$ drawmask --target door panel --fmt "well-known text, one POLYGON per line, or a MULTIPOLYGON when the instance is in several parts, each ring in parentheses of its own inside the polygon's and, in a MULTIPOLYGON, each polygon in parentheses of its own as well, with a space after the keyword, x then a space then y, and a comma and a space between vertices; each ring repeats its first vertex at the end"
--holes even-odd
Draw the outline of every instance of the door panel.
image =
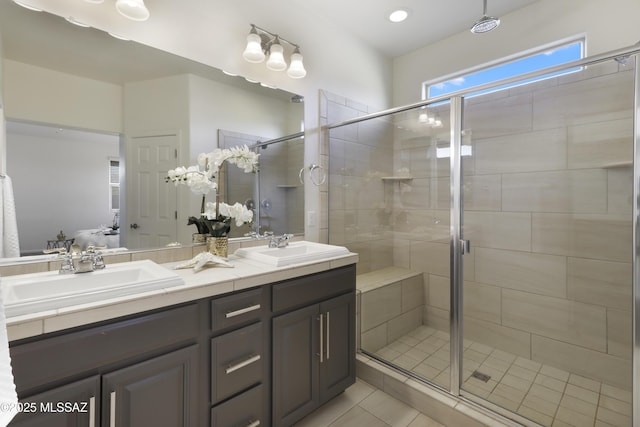
POLYGON ((325 402, 338 394, 355 382, 355 338, 354 334, 355 328, 355 293, 349 293, 324 302, 320 304, 320 311, 323 315, 324 325, 322 329, 324 333, 323 355, 320 366, 320 374, 321 402, 325 402))
POLYGON ((273 425, 289 425, 298 420, 319 404, 319 389, 318 385, 319 375, 318 365, 319 339, 319 306, 316 304, 273 318, 273 425))
POLYGON ((16 415, 9 425, 11 427, 67 427, 98 426, 100 417, 100 376, 95 376, 69 384, 20 400, 23 405, 24 410, 16 415))
MULTIPOLYGON (((463 323, 465 347, 463 356, 462 395, 480 398, 546 426, 568 423, 592 425, 610 412, 597 404, 608 399, 601 391, 613 387, 630 397, 632 373, 631 316, 632 285, 633 97, 634 89, 631 75, 615 63, 594 65, 565 79, 552 79, 545 84, 521 85, 516 94, 505 90, 499 98, 495 94, 476 96, 465 102, 463 128, 471 137, 472 156, 462 158, 464 215, 463 234, 471 240, 471 252, 463 256, 464 270, 463 323), (595 405, 577 406, 576 393, 582 390, 595 405)), ((630 405, 622 405, 626 411, 617 413, 616 426, 631 426, 630 405)))
POLYGON ((197 426, 197 399, 192 398, 197 395, 198 383, 198 344, 112 372, 103 376, 102 404, 105 409, 103 416, 103 425, 115 425, 123 427, 144 427, 148 426, 167 427, 180 427, 197 426))
POLYGON ((177 193, 175 185, 170 185, 165 182, 167 171, 177 167, 176 151, 178 146, 178 135, 159 135, 157 136, 139 136, 131 138, 131 146, 126 167, 127 179, 127 225, 127 246, 132 249, 141 248, 158 247, 177 240, 177 193))

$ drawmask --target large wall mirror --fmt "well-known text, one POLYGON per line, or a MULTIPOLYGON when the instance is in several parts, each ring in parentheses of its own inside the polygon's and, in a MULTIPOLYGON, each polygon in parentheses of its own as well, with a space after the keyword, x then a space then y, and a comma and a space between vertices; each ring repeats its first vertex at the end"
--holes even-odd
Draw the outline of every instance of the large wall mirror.
MULTIPOLYGON (((300 96, 280 90, 263 87, 196 62, 129 41, 120 40, 94 28, 80 28, 55 15, 26 10, 9 1, 0 3, 0 32, 2 44, 2 85, 6 126, 6 170, 14 185, 21 255, 41 254, 43 249, 76 238, 82 243, 142 249, 162 246, 175 241, 188 245, 193 230, 187 224, 187 217, 198 213, 200 198, 184 187, 165 183, 162 175, 173 166, 194 164, 198 153, 229 145, 239 136, 242 143, 253 144, 299 133, 303 128, 303 107, 300 96), (165 233, 145 235, 145 216, 154 216, 161 206, 171 223, 160 223, 165 233), (136 161, 150 155, 149 145, 158 148, 151 160, 158 170, 150 172, 140 171, 136 161), (143 187, 140 181, 146 172, 148 181, 143 187)), ((261 179, 248 194, 233 188, 232 180, 225 181, 229 187, 225 194, 262 207, 263 231, 303 233, 303 186, 296 182, 298 172, 303 166, 303 139, 285 140, 261 151, 261 179)))

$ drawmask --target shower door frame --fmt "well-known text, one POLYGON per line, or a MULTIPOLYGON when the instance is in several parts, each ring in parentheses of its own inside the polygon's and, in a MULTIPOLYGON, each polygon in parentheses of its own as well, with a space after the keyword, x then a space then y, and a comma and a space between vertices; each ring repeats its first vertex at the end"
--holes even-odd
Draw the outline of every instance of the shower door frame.
POLYGON ((448 390, 430 382, 434 386, 482 410, 490 409, 504 416, 522 418, 513 412, 495 405, 485 399, 477 398, 482 404, 461 395, 463 336, 463 297, 462 293, 463 273, 463 256, 469 249, 469 242, 465 241, 462 235, 463 212, 462 183, 462 158, 461 154, 462 136, 463 101, 465 96, 490 89, 576 68, 581 68, 613 60, 618 57, 633 56, 636 61, 634 80, 633 143, 633 194, 632 231, 633 235, 632 250, 632 399, 632 424, 640 426, 640 60, 640 48, 636 45, 602 54, 503 80, 498 83, 489 83, 415 103, 361 116, 350 120, 323 126, 324 131, 427 106, 443 102, 451 102, 450 115, 450 193, 451 197, 450 230, 450 385, 448 390))

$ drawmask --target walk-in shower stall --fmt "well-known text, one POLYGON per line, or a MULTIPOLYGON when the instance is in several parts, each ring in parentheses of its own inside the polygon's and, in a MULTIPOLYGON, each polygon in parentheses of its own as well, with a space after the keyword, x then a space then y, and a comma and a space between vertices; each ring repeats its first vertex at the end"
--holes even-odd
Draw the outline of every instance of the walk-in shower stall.
POLYGON ((526 425, 633 426, 634 385, 638 393, 637 351, 634 324, 638 242, 638 71, 635 47, 580 61, 547 72, 573 70, 527 84, 532 74, 506 89, 496 90, 488 86, 466 93, 364 116, 358 104, 332 99, 327 104, 329 155, 329 243, 346 246, 359 254, 357 285, 360 297, 360 351, 442 390, 526 425))

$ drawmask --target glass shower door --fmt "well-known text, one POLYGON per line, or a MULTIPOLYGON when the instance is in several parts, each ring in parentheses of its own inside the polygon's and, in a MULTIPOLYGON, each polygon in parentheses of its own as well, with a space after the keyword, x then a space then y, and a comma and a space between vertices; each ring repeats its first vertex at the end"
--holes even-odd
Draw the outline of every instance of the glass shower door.
POLYGON ((507 412, 508 416, 532 420, 543 425, 600 425, 631 426, 632 334, 632 232, 634 65, 630 62, 624 65, 611 61, 568 75, 464 100, 463 145, 468 145, 468 156, 462 155, 463 234, 471 243, 471 252, 464 255, 463 310, 464 347, 462 357, 461 395, 507 412))
POLYGON ((387 362, 414 376, 422 378, 449 390, 450 343, 449 336, 449 211, 450 207, 449 104, 435 107, 416 108, 331 129, 329 136, 330 159, 329 198, 330 243, 342 245, 359 254, 357 269, 357 285, 361 301, 360 308, 361 351, 387 362))

